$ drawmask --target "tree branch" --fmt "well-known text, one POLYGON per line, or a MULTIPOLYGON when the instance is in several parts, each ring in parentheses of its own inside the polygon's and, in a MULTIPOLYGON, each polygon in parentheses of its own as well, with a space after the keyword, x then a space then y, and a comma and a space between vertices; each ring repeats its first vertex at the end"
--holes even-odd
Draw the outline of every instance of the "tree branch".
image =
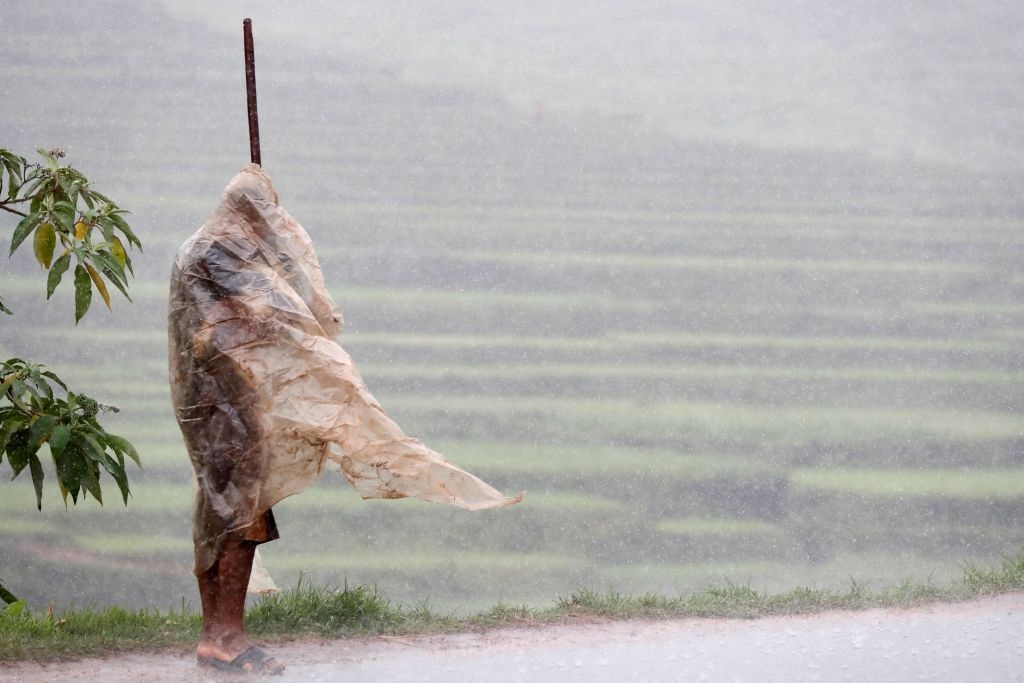
POLYGON ((27 216, 28 214, 16 209, 10 207, 5 204, 7 203, 0 203, 0 209, 19 215, 23 217, 27 216))

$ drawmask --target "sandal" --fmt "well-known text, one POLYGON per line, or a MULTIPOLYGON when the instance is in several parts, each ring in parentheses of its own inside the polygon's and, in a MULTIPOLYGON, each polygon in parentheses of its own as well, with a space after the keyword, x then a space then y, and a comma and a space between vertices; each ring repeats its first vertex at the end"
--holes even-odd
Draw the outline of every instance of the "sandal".
POLYGON ((285 667, 257 646, 251 646, 231 661, 226 661, 213 657, 197 656, 197 663, 202 666, 206 666, 225 671, 271 675, 279 675, 284 671, 285 667))

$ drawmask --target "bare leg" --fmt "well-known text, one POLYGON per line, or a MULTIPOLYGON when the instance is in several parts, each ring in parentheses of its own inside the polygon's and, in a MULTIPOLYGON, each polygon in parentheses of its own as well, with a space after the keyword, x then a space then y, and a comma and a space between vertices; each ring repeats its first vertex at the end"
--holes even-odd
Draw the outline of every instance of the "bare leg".
MULTIPOLYGON (((197 577, 203 613, 203 625, 200 641, 197 647, 197 656, 230 662, 252 645, 244 631, 243 622, 246 593, 256 547, 255 543, 244 541, 240 543, 227 545, 217 562, 209 569, 197 577)), ((285 667, 272 659, 264 667, 265 672, 272 673, 280 672, 285 667)))

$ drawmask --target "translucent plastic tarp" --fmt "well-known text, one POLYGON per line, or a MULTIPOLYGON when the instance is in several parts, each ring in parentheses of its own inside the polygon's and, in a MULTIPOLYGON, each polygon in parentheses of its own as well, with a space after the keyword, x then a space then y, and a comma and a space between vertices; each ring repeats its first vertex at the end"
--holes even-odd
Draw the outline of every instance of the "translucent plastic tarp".
POLYGON ((523 496, 507 497, 402 431, 371 395, 351 359, 335 340, 343 324, 341 313, 328 293, 309 235, 278 203, 278 195, 263 169, 251 164, 229 183, 214 214, 179 250, 172 271, 169 312, 170 376, 174 408, 199 482, 194 503, 195 573, 211 567, 228 538, 243 538, 271 506, 313 483, 328 464, 335 464, 363 498, 417 498, 475 510, 501 507, 519 502, 523 496))

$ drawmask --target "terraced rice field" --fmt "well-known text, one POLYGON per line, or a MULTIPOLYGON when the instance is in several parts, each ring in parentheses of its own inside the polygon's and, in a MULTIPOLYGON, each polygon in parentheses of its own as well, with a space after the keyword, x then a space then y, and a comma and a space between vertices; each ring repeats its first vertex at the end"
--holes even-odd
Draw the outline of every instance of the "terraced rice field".
MULTIPOLYGON (((395 599, 467 608, 499 599, 543 602, 581 587, 632 592, 685 590, 724 578, 771 589, 863 579, 879 582, 959 575, 958 561, 1016 553, 1024 542, 1024 293, 1022 200, 1004 192, 1011 179, 916 163, 866 161, 827 151, 783 151, 689 143, 593 118, 529 120, 497 98, 409 83, 387 70, 335 64, 317 76, 283 56, 267 74, 268 169, 278 181, 283 204, 313 234, 325 274, 348 322, 341 339, 379 400, 404 428, 509 493, 528 490, 526 502, 512 509, 475 514, 407 501, 361 502, 336 474, 279 507, 283 540, 264 548, 264 561, 278 582, 374 583, 395 599), (307 98, 312 110, 273 104, 307 98)), ((87 501, 66 512, 54 490, 36 514, 28 478, 0 484, 0 578, 34 602, 167 604, 195 594, 190 577, 190 467, 170 411, 163 325, 171 255, 211 209, 221 189, 244 160, 244 138, 214 115, 236 79, 196 60, 220 36, 171 21, 160 43, 167 55, 160 90, 126 66, 150 46, 128 34, 120 44, 116 70, 85 42, 61 43, 64 60, 80 59, 79 75, 62 66, 27 33, 46 3, 10 14, 13 28, 0 46, 7 81, 0 119, 15 122, 0 144, 21 151, 67 141, 77 166, 128 208, 147 252, 138 258, 132 303, 115 300, 113 315, 97 308, 75 329, 67 290, 43 305, 44 281, 27 254, 17 254, 0 277, 0 292, 17 313, 0 327, 0 354, 32 356, 121 413, 107 417, 107 429, 130 438, 143 454, 129 507, 87 501), (32 103, 34 89, 56 77, 72 79, 50 107, 32 103), (86 95, 109 115, 68 115, 86 95), (118 87, 119 107, 104 92, 118 87)), ((83 9, 68 9, 65 20, 109 32, 83 9)), ((129 22, 141 9, 114 3, 129 22)))

